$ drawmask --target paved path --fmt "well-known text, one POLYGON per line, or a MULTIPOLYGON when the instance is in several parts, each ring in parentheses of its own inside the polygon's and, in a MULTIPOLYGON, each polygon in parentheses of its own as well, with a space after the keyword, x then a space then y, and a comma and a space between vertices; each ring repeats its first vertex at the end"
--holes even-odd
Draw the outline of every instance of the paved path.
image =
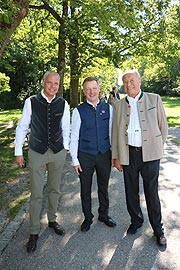
MULTIPOLYGON (((50 228, 47 228, 47 220, 45 214, 42 219, 42 227, 37 249, 33 254, 26 253, 26 244, 28 236, 28 224, 27 213, 24 217, 23 221, 19 227, 20 216, 24 213, 22 209, 14 224, 6 229, 10 230, 1 235, 0 246, 2 247, 9 232, 11 235, 13 228, 16 232, 12 240, 6 244, 0 259, 0 268, 4 270, 19 270, 23 269, 30 270, 36 270, 40 269, 45 270, 53 269, 58 270, 156 270, 180 270, 180 264, 180 184, 179 180, 180 170, 180 148, 172 143, 170 139, 174 136, 174 132, 170 133, 169 138, 165 147, 165 154, 161 164, 159 184, 159 193, 162 205, 163 221, 167 238, 168 244, 166 249, 159 248, 157 245, 148 221, 144 196, 142 190, 142 181, 140 185, 141 203, 145 219, 144 226, 133 236, 126 236, 126 230, 130 222, 126 208, 122 173, 114 169, 112 170, 109 189, 110 195, 110 214, 117 222, 116 228, 109 228, 97 220, 97 213, 98 203, 96 189, 96 180, 93 184, 93 211, 95 218, 90 230, 86 233, 80 232, 80 226, 82 219, 79 191, 79 181, 76 175, 74 174, 70 164, 70 158, 68 157, 64 173, 64 182, 61 195, 58 218, 66 230, 66 235, 63 237, 54 234, 50 228)), ((180 131, 177 135, 180 136, 180 131)))

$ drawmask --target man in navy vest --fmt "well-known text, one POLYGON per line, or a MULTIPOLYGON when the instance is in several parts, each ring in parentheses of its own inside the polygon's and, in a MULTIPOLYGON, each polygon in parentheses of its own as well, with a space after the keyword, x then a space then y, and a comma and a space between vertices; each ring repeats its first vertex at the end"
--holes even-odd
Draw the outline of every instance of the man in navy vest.
POLYGON ((60 77, 58 73, 51 71, 45 73, 42 82, 42 92, 26 99, 21 119, 16 129, 15 150, 16 161, 20 167, 23 167, 24 160, 22 147, 29 127, 30 125, 29 148, 28 156, 29 158, 30 182, 31 193, 29 210, 30 218, 30 236, 27 245, 27 252, 32 252, 36 250, 38 236, 40 229, 40 214, 42 205, 45 176, 46 170, 48 173, 47 179, 48 195, 48 208, 47 210, 48 226, 54 230, 56 234, 63 235, 65 232, 63 228, 56 222, 56 215, 59 197, 59 188, 67 151, 69 147, 70 116, 69 105, 64 99, 56 95, 59 89, 60 77))
POLYGON ((105 223, 108 227, 115 227, 116 223, 108 215, 109 204, 108 187, 111 169, 111 156, 110 143, 112 119, 112 106, 99 100, 99 85, 97 80, 92 77, 87 77, 83 83, 83 89, 86 97, 86 101, 74 109, 72 117, 72 129, 70 145, 70 152, 75 172, 79 175, 81 186, 81 197, 82 209, 85 218, 81 226, 81 231, 85 232, 89 230, 92 223, 94 215, 92 214, 91 205, 91 191, 93 174, 96 170, 97 179, 99 204, 98 213, 98 220, 105 223))

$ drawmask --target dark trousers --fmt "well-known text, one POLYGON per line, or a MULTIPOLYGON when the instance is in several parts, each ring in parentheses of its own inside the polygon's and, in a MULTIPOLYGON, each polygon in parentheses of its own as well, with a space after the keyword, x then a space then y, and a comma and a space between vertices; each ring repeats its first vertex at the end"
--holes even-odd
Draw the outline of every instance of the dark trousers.
POLYGON ((139 188, 139 175, 141 174, 143 181, 143 185, 146 202, 149 220, 155 235, 161 235, 163 231, 162 227, 161 218, 161 207, 159 198, 158 193, 158 182, 159 172, 160 160, 156 160, 147 162, 143 162, 142 157, 142 150, 138 151, 134 148, 129 147, 129 153, 130 161, 129 165, 123 166, 123 171, 125 184, 125 188, 127 207, 129 214, 131 218, 131 223, 137 226, 141 226, 144 220, 142 212, 140 207, 139 188))
POLYGON ((81 196, 82 210, 86 219, 90 220, 94 217, 93 216, 91 209, 92 204, 91 199, 91 191, 93 175, 94 171, 96 171, 98 190, 98 195, 99 205, 98 212, 100 217, 107 217, 108 213, 109 206, 108 187, 111 169, 111 151, 109 151, 104 154, 99 153, 96 155, 91 155, 83 152, 79 152, 78 154, 78 158, 82 169, 82 171, 79 176, 81 185, 81 196))

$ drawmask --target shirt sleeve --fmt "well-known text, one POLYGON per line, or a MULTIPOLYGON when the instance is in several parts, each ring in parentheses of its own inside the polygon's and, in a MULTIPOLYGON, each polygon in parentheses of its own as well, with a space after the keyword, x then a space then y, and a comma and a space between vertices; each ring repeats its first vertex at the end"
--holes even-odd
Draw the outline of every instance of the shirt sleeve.
POLYGON ((31 102, 29 97, 28 99, 26 99, 23 109, 22 115, 19 122, 17 127, 16 130, 16 134, 14 143, 15 149, 15 156, 19 156, 23 155, 23 146, 28 130, 31 120, 31 102))
POLYGON ((79 161, 77 155, 78 157, 78 151, 79 135, 81 123, 81 119, 78 111, 76 107, 73 111, 72 117, 71 130, 70 148, 70 154, 72 158, 73 167, 79 165, 79 161))
POLYGON ((63 115, 62 120, 62 128, 63 142, 64 148, 67 150, 69 150, 70 132, 70 111, 69 106, 66 100, 65 102, 65 106, 63 115))

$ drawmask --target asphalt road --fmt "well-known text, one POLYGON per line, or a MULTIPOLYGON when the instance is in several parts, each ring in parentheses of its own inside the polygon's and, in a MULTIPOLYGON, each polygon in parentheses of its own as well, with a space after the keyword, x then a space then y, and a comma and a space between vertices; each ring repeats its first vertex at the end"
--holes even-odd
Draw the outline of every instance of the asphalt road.
MULTIPOLYGON (((98 205, 96 181, 95 176, 94 178, 92 195, 93 203, 94 222, 88 232, 84 233, 80 232, 80 226, 83 219, 81 208, 79 192, 79 181, 72 169, 70 162, 70 157, 67 158, 64 174, 63 184, 61 186, 61 195, 59 206, 58 218, 60 222, 66 230, 66 234, 62 237, 55 234, 51 229, 47 227, 47 221, 45 213, 46 205, 46 200, 44 203, 44 209, 42 215, 42 227, 37 249, 33 254, 26 253, 26 245, 28 237, 28 214, 22 215, 24 210, 19 215, 24 218, 20 221, 21 217, 16 218, 12 227, 12 223, 4 233, 0 235, 1 256, 0 261, 0 269, 7 270, 36 270, 40 269, 47 270, 51 269, 62 270, 162 270, 180 270, 180 183, 179 179, 180 171, 180 148, 169 140, 174 136, 175 132, 169 132, 168 140, 165 146, 165 155, 161 162, 161 166, 159 182, 159 193, 161 201, 163 220, 168 245, 166 249, 158 247, 148 220, 142 185, 142 180, 140 183, 141 205, 145 221, 143 226, 134 236, 126 236, 126 230, 129 225, 130 221, 126 208, 123 179, 122 173, 114 169, 112 170, 109 189, 110 203, 110 209, 109 213, 116 221, 118 225, 114 228, 110 228, 97 220, 97 213, 98 205), (10 240, 2 247, 9 233, 11 236, 10 240), (11 229, 15 227, 15 231, 12 236, 11 229)), ((180 128, 178 130, 177 135, 180 136, 180 128)))

